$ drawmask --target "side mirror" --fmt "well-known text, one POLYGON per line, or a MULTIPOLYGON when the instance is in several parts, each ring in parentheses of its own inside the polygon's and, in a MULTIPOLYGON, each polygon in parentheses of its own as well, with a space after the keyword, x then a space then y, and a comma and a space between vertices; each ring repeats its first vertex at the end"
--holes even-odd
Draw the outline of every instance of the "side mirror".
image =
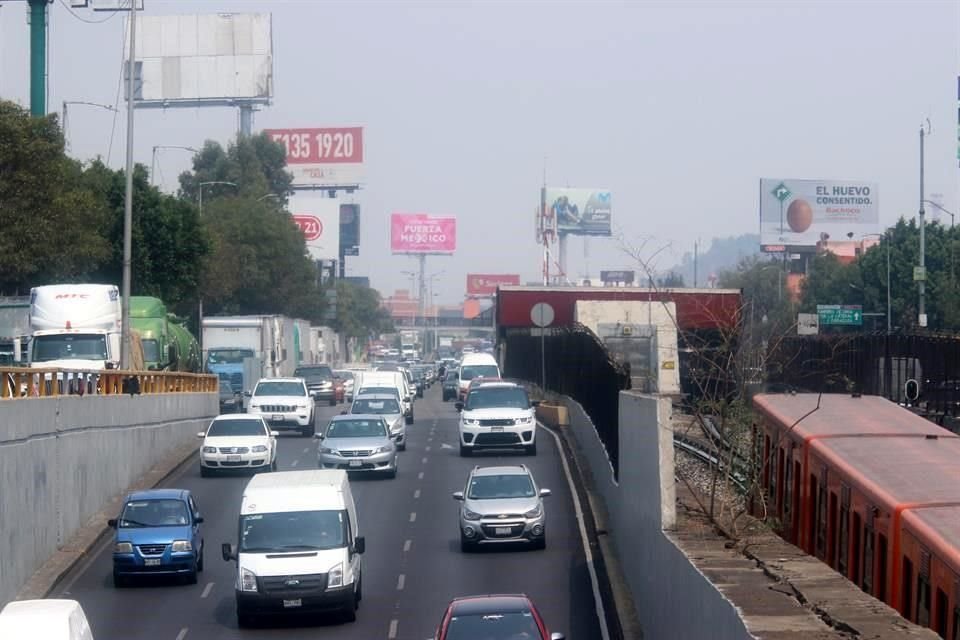
POLYGON ((340 415, 346 415, 348 414, 348 410, 347 409, 343 409, 340 413, 340 415))
POLYGON ((551 640, 565 640, 565 635, 562 633, 558 632, 554 632, 552 633, 551 634, 551 640))
POLYGON ((313 438, 319 441, 319 440, 323 440, 325 437, 324 435, 320 433, 316 433, 313 438))
POLYGON ((223 560, 228 562, 236 559, 236 554, 233 545, 226 543, 222 543, 221 548, 221 552, 223 560))
POLYGON ((197 436, 200 439, 204 439, 206 434, 204 433, 206 432, 199 432, 198 431, 197 436))
POLYGON ((110 528, 117 528, 118 523, 117 519, 110 519, 106 522, 110 528))
POLYGON ((454 492, 452 495, 453 499, 459 501, 463 501, 464 499, 464 493, 461 491, 457 491, 459 492, 454 492))
POLYGON ((248 390, 246 390, 242 392, 242 394, 243 396, 248 398, 252 396, 251 392, 248 390))
POLYGON ((530 403, 532 407, 536 407, 540 406, 542 401, 538 400, 535 400, 530 403))
POLYGON ((552 495, 552 493, 550 489, 544 488, 542 489, 541 489, 539 493, 540 497, 548 497, 552 495))
POLYGON ((361 536, 357 536, 354 541, 354 549, 356 553, 361 554, 365 553, 365 537, 361 536))
POLYGON ((280 436, 278 435, 280 435, 278 431, 270 431, 270 435, 275 438, 280 436))
POLYGON ((460 401, 455 402, 455 407, 458 412, 462 411, 464 407, 464 403, 460 401))
POLYGON ((200 524, 204 522, 204 518, 202 516, 198 516, 194 518, 194 524, 200 524))
POLYGON ((105 369, 110 370, 116 369, 115 368, 115 366, 113 362, 106 362, 105 365, 105 369))

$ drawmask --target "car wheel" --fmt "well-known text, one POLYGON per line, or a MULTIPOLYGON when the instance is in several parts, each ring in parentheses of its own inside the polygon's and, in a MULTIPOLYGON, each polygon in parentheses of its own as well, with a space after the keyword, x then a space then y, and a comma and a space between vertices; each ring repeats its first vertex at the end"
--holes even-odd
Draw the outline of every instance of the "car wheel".
POLYGON ((409 425, 413 424, 414 420, 413 416, 411 415, 405 417, 405 424, 409 425))
POLYGON ((466 553, 472 552, 475 547, 475 543, 468 540, 461 534, 460 538, 460 542, 461 552, 466 553))
POLYGON ((204 568, 204 552, 205 546, 202 540, 201 542, 200 551, 199 557, 197 563, 197 572, 203 572, 204 568))
POLYGON ((535 541, 532 547, 537 550, 542 550, 546 549, 546 540, 545 536, 535 541))
POLYGON ((357 618, 357 612, 359 605, 359 601, 355 592, 351 601, 343 611, 343 618, 345 622, 355 622, 357 618))
POLYGON ((471 448, 465 447, 465 446, 461 444, 459 452, 461 457, 470 457, 473 453, 471 448))
POLYGON ((196 566, 195 566, 193 571, 192 571, 185 576, 185 580, 186 584, 191 584, 189 585, 197 584, 198 580, 198 570, 196 566))
POLYGON ((300 431, 301 436, 308 437, 312 437, 315 432, 315 428, 312 424, 311 426, 301 428, 300 431))
POLYGON ((270 469, 272 471, 277 471, 278 465, 277 461, 275 458, 271 464, 270 469))
POLYGON ((356 602, 359 603, 362 599, 362 575, 358 580, 358 584, 355 599, 356 597, 356 602))
POLYGON ((113 583, 115 588, 123 588, 129 585, 128 578, 115 573, 113 575, 113 583))
POLYGON ((398 446, 398 450, 401 451, 406 451, 407 447, 407 446, 405 442, 399 445, 398 446))
POLYGON ((212 470, 204 466, 200 466, 200 471, 201 477, 208 478, 206 477, 211 477, 212 473, 212 470))
POLYGON ((526 454, 535 456, 537 453, 537 446, 535 440, 534 443, 530 445, 524 447, 525 451, 526 454))
POLYGON ((255 620, 254 616, 251 615, 238 609, 237 614, 237 620, 239 628, 248 628, 254 626, 255 620))

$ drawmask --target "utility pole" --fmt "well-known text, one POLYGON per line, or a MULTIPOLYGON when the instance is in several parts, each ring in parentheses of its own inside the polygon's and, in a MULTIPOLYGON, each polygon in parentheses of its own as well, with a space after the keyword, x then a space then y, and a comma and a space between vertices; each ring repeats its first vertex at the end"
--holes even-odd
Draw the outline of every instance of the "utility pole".
MULTIPOLYGON (((921 277, 918 281, 919 301, 918 313, 919 311, 918 323, 920 327, 927 327, 927 317, 925 311, 925 281, 926 277, 925 268, 925 215, 924 204, 925 200, 924 183, 924 140, 927 132, 922 125, 920 131, 920 198, 919 211, 920 253, 920 265, 921 277)), ((929 128, 929 119, 926 126, 929 128)))
POLYGON ((134 102, 135 70, 136 2, 130 2, 128 73, 127 102, 126 171, 126 186, 124 216, 122 280, 121 370, 129 370, 131 346, 130 325, 130 313, 132 246, 133 163, 134 137, 134 102))
POLYGON ((694 257, 693 284, 693 288, 696 288, 698 283, 698 240, 695 240, 694 247, 694 257))
POLYGON ((49 0, 29 0, 30 38, 30 88, 31 116, 40 117, 46 115, 46 71, 47 5, 49 0))

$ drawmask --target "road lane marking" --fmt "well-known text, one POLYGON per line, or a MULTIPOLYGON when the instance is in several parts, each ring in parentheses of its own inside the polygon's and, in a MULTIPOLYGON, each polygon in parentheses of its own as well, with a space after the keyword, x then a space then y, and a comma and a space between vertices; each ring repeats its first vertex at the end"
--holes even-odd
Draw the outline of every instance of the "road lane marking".
POLYGON ((205 587, 201 595, 201 598, 207 598, 212 590, 214 584, 213 582, 209 582, 205 587))
POLYGON ((454 446, 449 444, 443 443, 441 445, 441 449, 454 449, 454 446))
POLYGON ((392 619, 389 626, 388 636, 388 640, 395 640, 397 636, 398 624, 398 619, 392 619))
POLYGON ((429 445, 425 447, 425 451, 428 452, 431 450, 431 445, 430 447, 429 445))
POLYGON ((399 574, 398 579, 397 586, 397 590, 403 590, 405 585, 405 574, 399 574))
POLYGON ((176 637, 176 640, 184 640, 184 639, 188 633, 188 628, 184 627, 179 632, 176 637))
POLYGON ((309 448, 304 448, 303 451, 304 454, 309 453, 309 448))
POLYGON ((421 495, 421 491, 420 489, 416 489, 414 493, 414 499, 419 499, 420 495, 421 495))
POLYGON ((412 540, 409 539, 404 542, 403 551, 405 552, 409 552, 412 545, 412 540))
POLYGON ((418 480, 422 480, 424 476, 424 471, 423 473, 422 471, 418 473, 418 480))
POLYGON ((421 462, 423 463, 421 464, 426 464, 428 459, 427 457, 423 457, 421 462))
POLYGON ((417 518, 416 512, 411 512, 409 520, 411 523, 416 521, 416 516, 417 518))
POLYGON ((599 589, 599 583, 591 550, 588 543, 586 528, 584 522, 584 515, 580 505, 580 496, 574 483, 568 462, 564 453, 560 436, 538 422, 538 426, 552 436, 555 442, 573 500, 575 513, 583 549, 589 573, 598 619, 600 624, 602 640, 611 640, 607 626, 605 612, 599 589))
POLYGON ((291 467, 296 467, 298 463, 298 460, 294 460, 291 464, 291 467))
POLYGON ((432 442, 433 438, 432 436, 430 438, 429 436, 427 442, 432 442))

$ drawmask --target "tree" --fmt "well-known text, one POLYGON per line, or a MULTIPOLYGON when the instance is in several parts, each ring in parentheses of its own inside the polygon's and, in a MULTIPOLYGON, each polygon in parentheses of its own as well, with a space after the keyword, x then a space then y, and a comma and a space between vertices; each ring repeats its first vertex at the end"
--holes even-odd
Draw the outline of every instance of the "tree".
POLYGON ((682 288, 686 286, 682 275, 674 271, 671 271, 666 274, 657 278, 657 286, 663 288, 682 288))
POLYGON ((107 212, 95 195, 78 183, 83 170, 80 164, 66 157, 62 133, 55 115, 34 119, 26 110, 11 102, 0 101, 0 224, 5 231, 0 236, 0 288, 5 292, 24 292, 32 286, 54 282, 81 280, 109 254, 109 244, 102 236, 107 212))
POLYGON ((196 203, 199 197, 200 182, 234 182, 236 188, 225 185, 209 185, 203 192, 204 202, 223 196, 243 196, 256 199, 269 194, 277 196, 272 205, 278 208, 284 206, 292 185, 292 175, 286 171, 286 154, 283 146, 270 140, 265 132, 249 138, 239 137, 228 145, 226 150, 217 142, 207 141, 201 151, 194 156, 192 172, 184 172, 180 177, 180 197, 196 203))
POLYGON ((342 280, 337 283, 337 311, 334 326, 340 334, 350 338, 368 339, 373 336, 394 331, 393 322, 388 312, 382 305, 379 293, 374 289, 342 280))

